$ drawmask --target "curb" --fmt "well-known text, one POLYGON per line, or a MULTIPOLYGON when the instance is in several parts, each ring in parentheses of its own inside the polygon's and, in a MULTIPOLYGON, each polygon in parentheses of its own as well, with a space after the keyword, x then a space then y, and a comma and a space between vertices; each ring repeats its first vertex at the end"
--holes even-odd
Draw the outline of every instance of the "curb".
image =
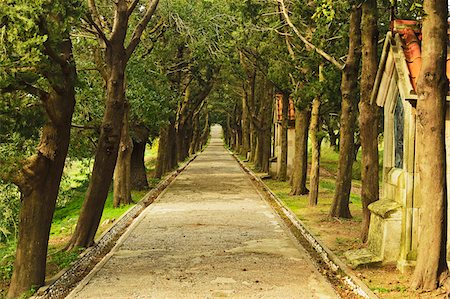
POLYGON ((107 255, 124 234, 126 235, 127 228, 134 223, 136 218, 162 193, 179 174, 186 169, 189 164, 199 155, 195 154, 186 162, 177 169, 172 172, 154 188, 149 191, 137 204, 126 212, 106 231, 97 239, 95 245, 86 249, 74 263, 67 268, 62 270, 50 279, 47 284, 39 289, 32 298, 38 299, 57 298, 63 298, 71 292, 76 287, 78 283, 84 279, 95 266, 101 262, 103 258, 107 255))
POLYGON ((291 224, 290 229, 295 229, 307 243, 316 254, 315 254, 323 263, 335 276, 339 275, 340 276, 339 280, 349 289, 355 294, 363 298, 371 299, 375 299, 379 298, 367 287, 362 280, 355 276, 348 266, 347 266, 329 249, 318 240, 314 235, 303 223, 270 189, 262 180, 239 159, 235 153, 229 152, 235 159, 246 173, 250 175, 251 179, 255 186, 263 192, 263 194, 279 208, 285 217, 287 221, 291 224))

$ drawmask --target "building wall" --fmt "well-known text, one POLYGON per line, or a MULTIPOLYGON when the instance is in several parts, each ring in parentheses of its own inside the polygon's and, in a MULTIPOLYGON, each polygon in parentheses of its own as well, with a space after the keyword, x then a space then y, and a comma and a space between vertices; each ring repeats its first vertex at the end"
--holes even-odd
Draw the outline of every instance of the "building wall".
MULTIPOLYGON (((373 216, 371 220, 371 226, 369 240, 369 249, 382 258, 385 263, 396 262, 399 270, 407 270, 414 265, 417 255, 417 250, 420 231, 420 215, 422 206, 426 203, 426 199, 420 197, 420 177, 417 171, 417 154, 415 145, 416 139, 416 109, 409 101, 402 99, 404 110, 403 155, 403 166, 399 168, 395 167, 394 115, 396 102, 399 96, 396 78, 395 74, 391 80, 389 88, 385 95, 386 99, 384 103, 384 151, 383 164, 382 195, 379 202, 370 206, 373 216)), ((445 139, 446 143, 447 155, 447 186, 450 187, 450 104, 447 102, 445 139)), ((447 254, 450 258, 450 242, 447 247, 447 254)), ((450 222, 447 230, 450 234, 450 222)), ((450 191, 447 197, 450 201, 450 191)), ((450 208, 447 212, 450 218, 450 208)))

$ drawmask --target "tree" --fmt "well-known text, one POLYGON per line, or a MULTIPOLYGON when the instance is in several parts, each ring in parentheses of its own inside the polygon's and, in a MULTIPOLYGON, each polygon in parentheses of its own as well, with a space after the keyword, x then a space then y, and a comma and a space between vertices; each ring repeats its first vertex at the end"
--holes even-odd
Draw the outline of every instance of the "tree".
POLYGON ((447 33, 448 27, 448 1, 434 0, 424 0, 424 18, 422 30, 422 64, 417 83, 417 120, 416 151, 418 155, 417 163, 420 182, 420 195, 424 203, 421 213, 417 257, 417 261, 412 282, 414 288, 425 291, 434 290, 448 278, 448 271, 446 259, 447 243, 447 200, 445 134, 446 97, 448 92, 448 81, 446 77, 446 66, 448 37, 447 33))
POLYGON ((301 195, 308 194, 309 191, 306 187, 307 170, 308 156, 308 128, 310 123, 311 113, 309 107, 303 107, 297 104, 295 112, 295 150, 293 170, 291 178, 291 195, 301 195))
POLYGON ((133 142, 130 136, 129 111, 129 104, 125 104, 125 108, 122 127, 117 160, 114 172, 113 197, 113 206, 117 208, 122 205, 126 205, 131 204, 132 200, 131 195, 131 159, 133 148, 133 142))
POLYGON ((341 111, 338 174, 336 180, 336 188, 332 206, 329 215, 331 217, 352 218, 349 208, 349 200, 351 184, 352 165, 354 161, 354 135, 356 124, 358 95, 357 94, 358 73, 361 54, 361 33, 360 29, 361 17, 361 7, 357 4, 353 4, 351 9, 350 18, 348 55, 344 69, 341 85, 342 105, 341 111))
POLYGON ((373 88, 378 67, 377 50, 378 35, 377 20, 377 0, 367 0, 362 5, 362 19, 361 23, 362 47, 362 68, 360 86, 361 99, 359 106, 359 122, 361 147, 362 151, 361 172, 361 198, 363 209, 363 216, 361 232, 361 239, 364 243, 367 239, 370 222, 370 211, 367 206, 377 200, 379 196, 378 157, 378 123, 379 117, 378 108, 375 102, 371 104, 371 93, 373 88))
POLYGON ((29 96, 39 99, 45 110, 46 121, 41 131, 40 142, 36 149, 36 153, 21 163, 21 168, 11 180, 19 187, 21 194, 21 205, 19 219, 19 235, 13 274, 7 298, 16 298, 34 286, 40 286, 44 284, 49 233, 60 182, 69 145, 71 121, 75 103, 75 89, 76 72, 72 52, 72 44, 69 36, 78 8, 78 2, 67 3, 40 1, 32 3, 20 1, 8 1, 0 3, 0 18, 8 33, 2 36, 3 49, 0 53, 0 60, 3 67, 0 77, 0 89, 4 92, 22 92, 29 96))
MULTIPOLYGON (((288 149, 288 132, 289 120, 290 92, 286 91, 282 91, 282 99, 281 103, 282 109, 282 113, 280 139, 280 148, 281 146, 280 154, 278 158, 280 160, 278 164, 279 166, 277 179, 280 181, 287 181, 287 171, 288 149)), ((296 119, 300 116, 297 112, 296 119)), ((300 123, 298 120, 296 124, 300 123)))
POLYGON ((90 31, 96 34, 100 44, 105 47, 103 59, 104 68, 101 72, 106 84, 106 96, 105 111, 100 131, 91 178, 75 231, 67 247, 68 250, 78 247, 88 247, 92 245, 97 231, 113 174, 117 158, 125 107, 125 71, 128 62, 139 43, 142 35, 153 15, 158 4, 158 0, 149 0, 142 17, 136 26, 127 44, 126 39, 130 18, 139 3, 137 0, 129 4, 126 0, 119 0, 115 3, 112 28, 98 9, 95 0, 88 0, 88 12, 85 17, 86 22, 90 27, 90 31))
MULTIPOLYGON (((319 185, 320 165, 321 144, 324 137, 323 131, 321 130, 320 111, 321 101, 320 97, 323 97, 323 92, 315 96, 312 104, 311 115, 311 120, 309 130, 310 137, 311 143, 311 159, 310 182, 309 205, 312 206, 316 206, 318 202, 319 185)), ((323 70, 323 63, 319 67, 319 82, 323 83, 324 79, 323 70)))

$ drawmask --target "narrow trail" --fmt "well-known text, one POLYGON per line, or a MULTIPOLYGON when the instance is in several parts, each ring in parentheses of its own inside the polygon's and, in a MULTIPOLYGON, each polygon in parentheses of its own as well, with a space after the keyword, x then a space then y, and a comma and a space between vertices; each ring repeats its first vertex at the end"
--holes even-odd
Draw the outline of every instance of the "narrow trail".
POLYGON ((225 149, 220 138, 221 127, 213 127, 210 145, 176 179, 157 200, 137 218, 115 247, 73 291, 67 298, 233 298, 338 298, 330 284, 315 268, 305 251, 293 240, 276 214, 260 196, 248 177, 225 149))

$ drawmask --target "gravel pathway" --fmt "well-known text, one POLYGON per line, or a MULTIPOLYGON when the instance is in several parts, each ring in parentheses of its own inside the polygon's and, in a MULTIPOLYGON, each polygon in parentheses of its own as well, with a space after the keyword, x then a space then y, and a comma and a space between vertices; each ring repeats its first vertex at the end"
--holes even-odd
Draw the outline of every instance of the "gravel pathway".
POLYGON ((303 248, 290 235, 276 214, 260 196, 248 177, 225 149, 220 138, 220 127, 213 127, 210 145, 176 179, 157 200, 140 215, 121 238, 116 246, 72 292, 68 298, 250 298, 339 298, 328 282, 316 269, 303 248))

